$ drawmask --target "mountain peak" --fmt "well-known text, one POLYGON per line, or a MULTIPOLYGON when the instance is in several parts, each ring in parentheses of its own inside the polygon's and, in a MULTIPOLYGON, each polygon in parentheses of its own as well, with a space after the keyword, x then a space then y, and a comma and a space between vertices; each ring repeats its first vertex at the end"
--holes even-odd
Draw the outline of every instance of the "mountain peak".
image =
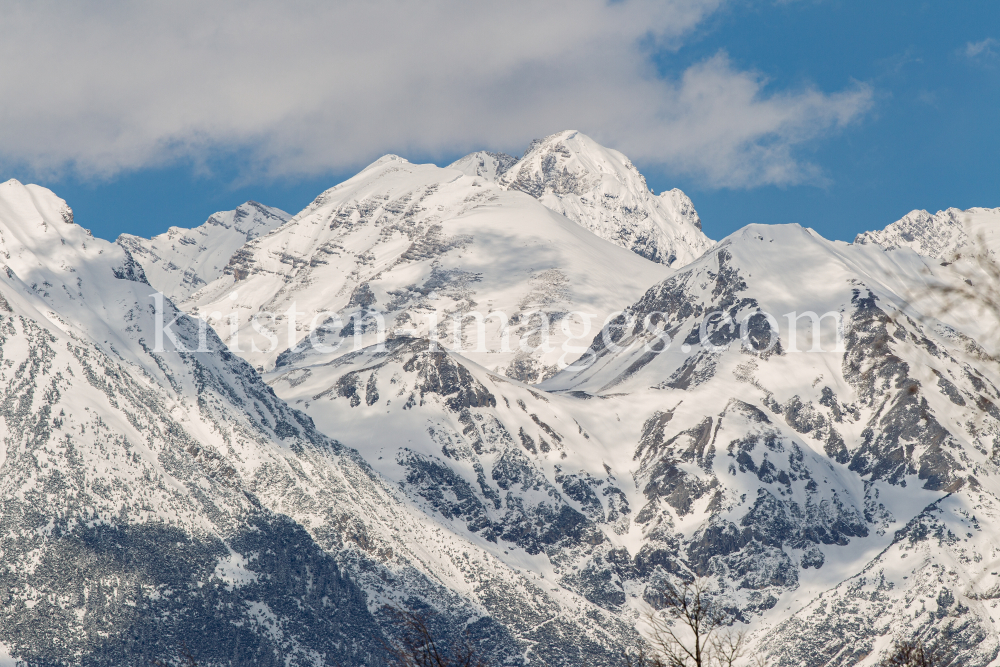
POLYGON ((702 222, 697 212, 691 199, 683 191, 678 188, 674 188, 670 190, 662 192, 658 196, 663 206, 673 213, 675 219, 683 220, 688 224, 700 231, 702 230, 702 222))
POLYGON ((478 151, 463 157, 450 164, 447 168, 457 169, 470 176, 483 178, 491 182, 495 182, 511 167, 518 162, 517 158, 506 154, 487 151, 478 151))
POLYGON ((532 142, 524 156, 500 177, 499 182, 503 187, 524 192, 603 238, 628 249, 652 261, 676 267, 689 263, 713 245, 701 230, 701 222, 690 199, 679 190, 672 190, 657 198, 650 190, 645 178, 627 157, 618 151, 603 146, 588 136, 576 130, 566 130, 532 142))
POLYGON ((1000 208, 987 208, 976 207, 965 210, 951 208, 932 214, 925 210, 913 210, 902 218, 881 230, 865 232, 856 237, 855 244, 876 244, 887 250, 908 247, 922 255, 944 260, 953 258, 961 249, 974 243, 981 236, 989 249, 994 250, 1000 247, 1000 238, 995 238, 997 229, 1000 225, 1000 208))
MULTIPOLYGON (((38 227, 39 232, 45 232, 45 225, 61 223, 74 224, 72 211, 66 202, 50 190, 42 186, 31 184, 26 185, 15 179, 11 179, 0 185, 0 214, 4 220, 17 220, 26 227, 21 232, 28 232, 38 227)), ((80 229, 84 233, 89 235, 89 231, 80 229)))
POLYGON ((411 164, 406 159, 394 154, 386 154, 368 165, 358 173, 363 173, 371 169, 379 167, 389 163, 396 162, 407 164, 411 164))
POLYGON ((168 231, 149 239, 123 233, 116 242, 128 251, 142 266, 152 285, 172 299, 179 302, 221 275, 233 254, 249 241, 266 235, 289 220, 291 216, 284 211, 249 200, 233 210, 213 213, 201 226, 194 228, 170 227, 168 231))
POLYGON ((107 308, 107 296, 116 290, 108 287, 120 280, 135 283, 147 283, 143 270, 126 250, 92 234, 73 222, 72 212, 66 202, 47 188, 32 184, 23 184, 13 179, 0 185, 0 264, 31 299, 38 299, 53 313, 58 313, 64 324, 68 322, 78 325, 98 319, 97 311, 107 308))
POLYGON ((605 148, 586 135, 573 129, 553 134, 539 140, 534 140, 515 168, 510 170, 502 180, 510 189, 521 190, 537 198, 547 193, 583 195, 594 187, 604 175, 611 176, 620 183, 634 182, 641 185, 642 189, 648 191, 645 179, 625 155, 611 149, 605 148))

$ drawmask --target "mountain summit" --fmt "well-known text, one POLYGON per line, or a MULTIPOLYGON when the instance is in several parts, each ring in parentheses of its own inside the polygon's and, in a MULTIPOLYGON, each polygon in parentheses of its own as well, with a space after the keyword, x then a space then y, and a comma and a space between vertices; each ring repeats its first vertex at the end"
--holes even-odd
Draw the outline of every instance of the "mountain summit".
POLYGON ((628 158, 618 151, 606 148, 582 133, 570 130, 557 133, 533 142, 523 157, 500 176, 499 183, 508 189, 521 191, 529 194, 551 209, 566 216, 599 236, 650 260, 676 268, 691 262, 713 245, 702 231, 700 219, 690 199, 677 188, 656 196, 650 191, 645 179, 628 158))

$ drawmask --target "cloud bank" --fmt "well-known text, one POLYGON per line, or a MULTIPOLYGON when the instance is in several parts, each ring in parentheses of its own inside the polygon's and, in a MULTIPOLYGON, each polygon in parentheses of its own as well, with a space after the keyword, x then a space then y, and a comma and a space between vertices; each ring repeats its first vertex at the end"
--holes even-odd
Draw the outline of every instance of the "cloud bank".
POLYGON ((221 155, 240 155, 244 174, 267 177, 317 174, 357 166, 384 152, 435 156, 482 148, 516 148, 541 135, 568 128, 580 130, 642 162, 694 174, 709 185, 733 187, 796 183, 816 178, 816 168, 795 157, 796 147, 857 119, 870 106, 871 92, 861 85, 834 92, 805 89, 770 93, 761 74, 736 69, 723 52, 666 78, 657 73, 651 55, 679 48, 705 18, 718 10, 722 0, 558 0, 544 3, 516 0, 499 3, 375 0, 362 3, 292 0, 285 2, 45 2, 0 2, 0 161, 42 172, 69 170, 85 177, 104 177, 182 159, 198 161, 221 155))

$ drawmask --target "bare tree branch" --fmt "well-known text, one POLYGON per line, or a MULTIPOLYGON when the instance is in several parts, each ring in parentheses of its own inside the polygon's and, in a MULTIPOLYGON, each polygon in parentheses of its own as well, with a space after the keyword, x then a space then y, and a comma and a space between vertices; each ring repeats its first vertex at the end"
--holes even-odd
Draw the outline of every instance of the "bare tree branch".
MULTIPOLYGON (((911 291, 906 302, 918 311, 942 320, 950 316, 961 319, 986 316, 1000 324, 1000 265, 994 252, 990 250, 984 234, 971 235, 972 243, 962 248, 954 255, 942 263, 942 267, 948 267, 943 271, 937 271, 923 288, 911 291)), ((990 347, 989 356, 993 356, 1000 347, 1000 339, 994 331, 992 341, 978 341, 990 347)), ((977 356, 983 357, 981 350, 977 356)))
POLYGON ((389 663, 397 667, 489 667, 488 661, 479 655, 472 643, 466 638, 447 647, 443 647, 435 636, 429 622, 429 615, 406 610, 390 609, 389 613, 393 616, 400 628, 399 639, 384 646, 389 656, 389 663))
POLYGON ((746 634, 730 629, 736 618, 712 604, 708 580, 699 579, 678 587, 668 583, 660 590, 660 600, 663 604, 660 612, 649 615, 650 639, 657 665, 665 667, 734 667, 741 658, 746 657, 746 634))

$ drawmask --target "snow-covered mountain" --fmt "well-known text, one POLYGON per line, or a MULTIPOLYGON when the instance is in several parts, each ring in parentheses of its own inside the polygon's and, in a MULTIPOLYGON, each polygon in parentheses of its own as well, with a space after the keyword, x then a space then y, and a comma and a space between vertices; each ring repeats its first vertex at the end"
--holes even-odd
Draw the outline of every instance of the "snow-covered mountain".
POLYGON ((498 180, 504 187, 528 193, 553 210, 564 215, 599 236, 652 261, 677 268, 692 261, 713 245, 703 232, 700 219, 690 199, 677 188, 655 196, 649 189, 645 179, 626 156, 617 151, 603 147, 588 136, 576 131, 563 131, 534 142, 519 161, 505 170, 498 180))
POLYGON ((943 260, 950 261, 981 237, 985 241, 987 248, 995 252, 1000 246, 1000 208, 973 208, 966 210, 950 208, 932 215, 924 210, 915 210, 881 230, 865 232, 856 236, 855 243, 864 244, 876 244, 890 250, 901 247, 909 247, 919 254, 943 260))
POLYGON ((377 664, 382 640, 397 631, 386 606, 435 610, 445 641, 463 632, 498 664, 613 665, 638 642, 642 614, 661 605, 663 582, 708 576, 715 600, 737 616, 759 652, 778 665, 876 665, 897 638, 945 642, 954 664, 986 666, 1000 658, 998 561, 1000 516, 1000 369, 969 332, 937 320, 910 296, 951 269, 939 256, 888 242, 833 243, 799 226, 752 225, 668 268, 587 230, 616 222, 614 205, 591 207, 593 189, 562 187, 603 172, 590 186, 656 212, 664 197, 640 200, 626 159, 570 132, 536 144, 512 167, 504 156, 476 154, 444 169, 387 156, 321 196, 288 222, 235 250, 219 275, 180 305, 151 298, 149 256, 94 238, 74 224, 67 204, 47 190, 11 181, 0 186, 0 511, 0 651, 32 664, 111 664, 176 660, 184 643, 202 664, 377 664), (466 316, 467 326, 454 333, 451 316, 466 316), (558 212, 568 200, 577 220, 558 212))
POLYGON ((0 572, 0 652, 29 664, 121 665, 179 661, 184 648, 202 665, 303 665, 380 664, 383 638, 397 631, 386 605, 436 610, 443 639, 463 632, 497 663, 608 664, 637 637, 630 625, 603 616, 600 607, 567 589, 549 585, 532 572, 506 564, 488 548, 446 528, 404 498, 352 450, 316 430, 308 416, 291 409, 201 321, 182 315, 168 300, 157 303, 140 267, 123 247, 95 238, 75 224, 67 204, 46 189, 10 181, 0 186, 0 455, 0 543, 4 566, 0 572), (157 329, 156 314, 161 308, 168 327, 157 329))
POLYGON ((512 567, 580 596, 622 623, 629 623, 631 610, 641 609, 642 586, 629 581, 632 559, 641 544, 631 527, 634 511, 631 475, 612 439, 603 442, 591 436, 576 419, 581 403, 573 398, 548 395, 493 373, 448 350, 433 347, 426 339, 400 337, 390 341, 383 352, 372 347, 320 364, 280 367, 266 378, 276 392, 291 404, 313 416, 319 429, 336 431, 343 442, 357 446, 380 474, 398 486, 416 506, 444 525, 489 550, 512 567))
POLYGON ((278 209, 249 201, 230 211, 217 212, 201 225, 192 229, 172 227, 165 233, 148 239, 124 233, 116 240, 142 265, 146 275, 152 285, 173 300, 180 302, 204 285, 220 277, 233 254, 248 242, 270 232, 290 219, 290 215, 278 209))
MULTIPOLYGON (((248 663, 261 657, 310 665, 315 655, 338 655, 353 665, 378 651, 376 628, 360 591, 300 525, 260 502, 275 481, 304 500, 319 490, 293 474, 304 467, 327 474, 350 471, 358 483, 358 498, 380 493, 374 482, 362 490, 364 463, 350 457, 272 395, 245 363, 233 357, 156 353, 145 278, 126 251, 77 227, 66 204, 46 189, 11 181, 0 185, 0 340, 0 406, 0 537, 4 565, 0 585, 5 602, 0 613, 0 642, 4 652, 30 664, 142 664, 177 658, 182 642, 206 661, 248 663), (315 573, 316 590, 301 575, 306 568, 315 573)), ((176 326, 176 336, 196 347, 199 327, 186 318, 176 326)))
POLYGON ((319 363, 308 355, 289 356, 267 379, 278 394, 314 418, 320 430, 334 430, 419 507, 451 530, 496 546, 497 556, 516 567, 530 568, 626 621, 657 603, 657 589, 664 577, 699 575, 712 578, 721 603, 738 613, 775 665, 876 665, 895 639, 917 637, 929 642, 946 635, 959 664, 987 665, 1000 654, 993 603, 998 542, 985 517, 995 520, 1000 490, 995 439, 1000 431, 1000 373, 975 342, 957 331, 902 309, 912 285, 931 280, 938 263, 903 250, 830 242, 799 226, 751 226, 724 240, 710 253, 653 287, 591 344, 588 368, 565 371, 535 387, 519 385, 424 340, 405 338, 319 363), (803 315, 790 330, 788 314, 803 315), (815 330, 808 312, 822 318, 815 330))
POLYGON ((457 169, 412 164, 396 156, 386 156, 345 182, 321 194, 311 205, 270 235, 253 240, 235 254, 222 277, 192 295, 183 308, 214 318, 225 337, 234 318, 239 352, 255 365, 269 370, 293 342, 306 353, 328 359, 376 341, 379 318, 387 335, 438 336, 444 345, 462 350, 465 356, 490 369, 515 379, 534 383, 557 372, 560 363, 572 362, 607 316, 671 271, 598 237, 522 192, 505 190, 486 179, 457 169), (454 335, 454 318, 464 318, 459 342, 454 335), (276 337, 272 343, 260 331, 265 329, 276 337), (484 318, 480 335, 475 313, 484 318), (292 306, 299 315, 290 328, 292 306), (328 320, 323 332, 309 333, 328 320), (510 322, 509 341, 502 333, 510 322))
POLYGON ((997 533, 984 525, 1000 516, 997 435, 1000 431, 1000 379, 994 362, 969 338, 942 324, 934 324, 901 309, 911 285, 929 279, 937 263, 904 250, 885 252, 878 247, 830 242, 798 226, 752 226, 731 235, 703 258, 651 289, 629 309, 607 339, 594 339, 591 368, 557 375, 539 388, 600 401, 601 408, 579 412, 579 422, 593 437, 629 443, 619 465, 630 465, 636 484, 636 531, 674 556, 679 567, 717 580, 720 595, 752 621, 760 649, 779 665, 875 665, 896 638, 946 639, 958 665, 987 665, 1000 654, 995 604, 997 533), (816 330, 808 315, 792 323, 787 314, 829 314, 816 330), (844 337, 838 345, 834 313, 842 317, 844 337))

